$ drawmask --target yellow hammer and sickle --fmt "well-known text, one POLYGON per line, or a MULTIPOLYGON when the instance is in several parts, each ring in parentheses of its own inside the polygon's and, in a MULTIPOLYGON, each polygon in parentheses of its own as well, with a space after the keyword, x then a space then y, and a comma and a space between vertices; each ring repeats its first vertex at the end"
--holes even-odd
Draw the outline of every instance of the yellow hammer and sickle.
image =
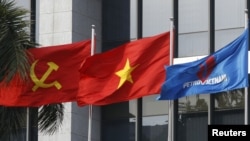
POLYGON ((35 91, 40 87, 43 88, 47 88, 55 86, 57 89, 61 89, 62 86, 61 85, 58 81, 53 81, 53 82, 48 84, 44 83, 44 82, 52 72, 53 70, 57 71, 59 67, 58 65, 53 62, 48 62, 47 64, 49 67, 42 77, 40 78, 42 79, 38 79, 35 73, 35 65, 37 64, 38 60, 36 60, 32 65, 31 67, 30 76, 32 80, 35 84, 35 86, 33 86, 32 90, 35 91))

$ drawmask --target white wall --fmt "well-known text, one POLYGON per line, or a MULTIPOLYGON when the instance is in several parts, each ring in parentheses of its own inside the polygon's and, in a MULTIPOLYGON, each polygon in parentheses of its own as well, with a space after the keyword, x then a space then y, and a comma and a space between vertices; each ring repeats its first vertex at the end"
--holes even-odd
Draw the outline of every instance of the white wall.
MULTIPOLYGON (((64 44, 87 39, 91 39, 91 24, 95 25, 96 29, 97 37, 97 49, 100 50, 101 38, 101 0, 37 0, 37 42, 44 46, 56 45, 60 44, 64 44)), ((88 136, 88 106, 84 107, 78 107, 76 103, 69 102, 64 104, 65 108, 64 117, 63 123, 59 131, 52 135, 45 135, 39 132, 38 141, 82 141, 87 140, 88 136)), ((100 141, 100 107, 93 107, 92 136, 92 141, 100 141)))

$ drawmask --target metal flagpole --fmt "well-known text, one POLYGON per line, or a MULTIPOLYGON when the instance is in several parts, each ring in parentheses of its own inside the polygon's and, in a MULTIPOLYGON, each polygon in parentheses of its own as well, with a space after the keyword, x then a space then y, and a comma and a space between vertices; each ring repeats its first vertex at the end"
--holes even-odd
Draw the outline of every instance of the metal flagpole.
MULTIPOLYGON (((170 44, 169 61, 170 59, 169 65, 171 65, 173 64, 173 60, 174 56, 178 56, 177 53, 178 55, 178 10, 179 4, 178 0, 174 0, 172 1, 173 7, 173 13, 171 14, 174 16, 170 18, 170 44), (174 48, 175 47, 177 48, 174 48), (175 55, 174 54, 175 52, 175 55)), ((175 127, 176 123, 175 117, 178 113, 178 100, 169 100, 168 103, 168 141, 172 141, 177 140, 176 135, 176 131, 177 127, 175 127)))
MULTIPOLYGON (((245 121, 248 125, 249 123, 249 119, 250 121, 249 116, 249 111, 250 113, 249 109, 250 97, 248 95, 248 89, 246 86, 245 97, 245 116, 246 114, 245 119, 245 121)), ((249 28, 249 24, 250 14, 247 14, 246 22, 245 20, 247 26, 245 26, 249 28)), ((249 0, 246 0, 247 10, 248 13, 250 7, 250 3, 249 0)), ((250 40, 250 32, 248 32, 248 39, 247 39, 249 43, 250 40)), ((248 45, 248 52, 249 50, 249 44, 248 45)))
MULTIPOLYGON (((137 102, 136 117, 136 141, 142 141, 142 130, 143 124, 142 117, 143 119, 142 107, 143 109, 142 102, 142 98, 138 98, 136 102, 137 102)), ((143 27, 142 29, 143 25, 143 0, 137 0, 137 40, 143 37, 142 33, 143 35, 143 27)))
MULTIPOLYGON (((168 114, 169 114, 168 118, 169 116, 168 121, 168 141, 173 141, 173 134, 174 136, 173 132, 174 126, 173 127, 174 123, 173 113, 174 114, 173 108, 174 110, 173 105, 174 100, 173 102, 173 100, 169 100, 168 103, 169 106, 168 111, 169 109, 168 114)), ((169 52, 170 60, 169 65, 172 65, 173 63, 173 18, 170 18, 170 54, 169 52)))
POLYGON ((92 25, 92 29, 91 38, 91 56, 94 55, 95 49, 95 25, 92 25))
MULTIPOLYGON (((92 114, 93 106, 91 105, 89 105, 89 115, 88 130, 88 141, 91 141, 91 137, 92 125, 92 114)), ((95 26, 96 25, 92 25, 91 40, 91 56, 94 55, 95 47, 95 28, 94 30, 95 26)))
MULTIPOLYGON (((174 57, 178 57, 178 28, 179 10, 179 0, 173 0, 173 14, 172 12, 173 18, 173 22, 172 27, 169 28, 172 29, 172 34, 170 42, 172 46, 172 47, 170 46, 172 50, 172 64, 174 64, 173 61, 174 61, 173 59, 174 57)), ((172 101, 172 141, 174 141, 178 140, 177 135, 177 131, 178 129, 177 124, 178 112, 178 106, 179 100, 177 99, 172 101)))
MULTIPOLYGON (((209 52, 210 54, 214 53, 215 49, 215 0, 209 0, 209 32, 208 30, 209 34, 209 46, 210 52, 209 52)), ((210 93, 209 98, 208 115, 208 124, 210 125, 214 123, 214 104, 215 106, 214 99, 214 95, 211 95, 210 93)))
MULTIPOLYGON (((31 38, 30 40, 34 42, 35 42, 36 38, 36 1, 32 1, 30 2, 30 6, 31 12, 30 19, 32 22, 31 26, 30 27, 31 38)), ((26 109, 26 141, 30 141, 30 137, 31 139, 30 135, 32 123, 31 120, 31 113, 35 111, 34 110, 30 110, 30 109, 28 106, 26 109)))
MULTIPOLYGON (((244 91, 245 95, 245 102, 244 106, 245 104, 245 109, 244 114, 245 118, 244 116, 245 122, 244 120, 245 125, 248 125, 249 120, 248 122, 248 115, 249 117, 248 112, 249 114, 248 109, 249 102, 248 99, 248 87, 245 87, 244 91)), ((246 9, 245 12, 245 29, 249 28, 248 27, 248 9, 246 9)))
POLYGON ((29 137, 30 127, 30 123, 29 125, 30 119, 29 118, 30 116, 29 111, 30 113, 29 109, 30 110, 28 106, 26 109, 26 141, 29 141, 29 137))

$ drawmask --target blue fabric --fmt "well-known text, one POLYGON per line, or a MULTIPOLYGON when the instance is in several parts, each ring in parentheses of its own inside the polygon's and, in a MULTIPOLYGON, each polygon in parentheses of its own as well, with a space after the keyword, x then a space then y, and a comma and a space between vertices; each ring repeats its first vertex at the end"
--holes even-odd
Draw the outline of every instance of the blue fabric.
POLYGON ((160 95, 156 100, 172 100, 187 96, 198 94, 209 94, 214 93, 247 87, 248 85, 248 28, 239 37, 224 47, 210 55, 197 61, 186 63, 173 65, 165 67, 166 71, 166 81, 163 83, 160 95))

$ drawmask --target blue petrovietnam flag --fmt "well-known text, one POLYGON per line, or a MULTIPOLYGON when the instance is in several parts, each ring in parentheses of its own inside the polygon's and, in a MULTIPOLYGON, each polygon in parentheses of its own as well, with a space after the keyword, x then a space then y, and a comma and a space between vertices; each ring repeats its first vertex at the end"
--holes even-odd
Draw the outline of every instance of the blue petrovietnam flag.
POLYGON ((186 63, 166 66, 166 81, 163 83, 160 95, 157 99, 160 100, 172 100, 187 96, 198 94, 214 93, 247 87, 248 85, 248 28, 240 36, 226 46, 217 51, 210 55, 197 61, 186 63))

